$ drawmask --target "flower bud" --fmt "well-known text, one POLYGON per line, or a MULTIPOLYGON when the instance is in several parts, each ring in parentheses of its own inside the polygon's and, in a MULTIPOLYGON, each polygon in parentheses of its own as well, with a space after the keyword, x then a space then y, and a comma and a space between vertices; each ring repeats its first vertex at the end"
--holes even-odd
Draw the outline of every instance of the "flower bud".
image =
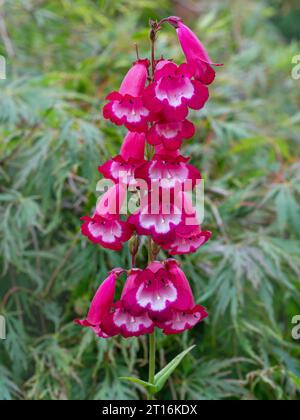
POLYGON ((137 254, 139 249, 140 243, 140 237, 136 235, 135 235, 130 239, 129 244, 129 250, 132 256, 135 257, 137 254))

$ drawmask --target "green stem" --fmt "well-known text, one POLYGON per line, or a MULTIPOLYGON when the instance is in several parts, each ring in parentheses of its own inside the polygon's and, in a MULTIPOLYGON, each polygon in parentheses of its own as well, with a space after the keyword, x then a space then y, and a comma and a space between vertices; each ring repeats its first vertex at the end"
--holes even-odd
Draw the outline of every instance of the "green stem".
MULTIPOLYGON (((149 336, 149 382, 152 384, 154 384, 155 373, 155 369, 156 349, 156 339, 155 332, 149 336)), ((151 393, 149 393, 148 399, 151 400, 155 399, 154 398, 153 394, 151 393)))
MULTIPOLYGON (((154 385, 155 377, 156 353, 156 341, 155 330, 149 337, 149 378, 148 382, 154 385)), ((150 37, 151 45, 151 81, 153 81, 155 68, 155 44, 157 27, 157 23, 153 22, 151 25, 150 37)), ((152 241, 151 237, 148 237, 148 263, 150 264, 153 262, 154 258, 152 250, 152 241)), ((150 146, 148 149, 148 159, 151 160, 154 154, 154 148, 150 146)), ((150 391, 148 395, 148 400, 153 400, 154 396, 150 391)))
MULTIPOLYGON (((156 341, 155 330, 149 337, 149 380, 148 378, 149 383, 154 384, 155 372, 156 347, 156 341)), ((152 244, 152 240, 150 236, 148 239, 148 260, 149 264, 153 262, 152 244)), ((153 400, 154 398, 153 394, 149 391, 148 398, 149 400, 153 400)))

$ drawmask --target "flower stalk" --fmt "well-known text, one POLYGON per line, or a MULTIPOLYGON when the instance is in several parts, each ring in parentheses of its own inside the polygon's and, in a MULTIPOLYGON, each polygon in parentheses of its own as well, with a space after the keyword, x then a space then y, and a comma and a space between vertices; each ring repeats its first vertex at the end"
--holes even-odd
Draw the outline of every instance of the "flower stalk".
POLYGON ((118 335, 128 338, 149 334, 149 369, 148 382, 132 377, 120 378, 138 384, 146 388, 150 401, 160 391, 181 361, 195 346, 186 349, 172 360, 169 364, 156 374, 156 328, 166 335, 179 334, 194 327, 208 316, 205 308, 196 304, 188 279, 175 259, 157 260, 161 249, 173 256, 194 253, 210 239, 211 232, 202 230, 194 207, 188 193, 192 193, 202 174, 188 162, 190 158, 182 155, 180 150, 183 143, 195 135, 195 125, 187 119, 190 109, 199 110, 204 107, 209 97, 208 85, 213 82, 215 73, 212 67, 218 65, 213 63, 195 34, 177 17, 172 16, 158 22, 150 20, 150 59, 140 58, 136 45, 137 60, 125 76, 118 91, 111 92, 106 98, 108 102, 103 109, 104 118, 119 126, 123 124, 128 130, 119 153, 97 168, 104 178, 114 183, 99 201, 92 216, 83 217, 82 233, 92 242, 110 250, 120 251, 127 241, 132 259, 132 269, 115 268, 101 284, 92 301, 86 319, 76 320, 77 324, 90 328, 99 338, 108 339, 118 335), (168 23, 175 28, 187 62, 178 65, 169 59, 156 60, 156 38, 164 23, 168 23), (128 191, 140 192, 140 205, 138 210, 130 213, 125 220, 121 209, 128 191), (148 264, 146 268, 136 268, 136 260, 141 242, 141 236, 147 236, 148 264), (116 285, 122 274, 126 275, 120 299, 115 301, 116 285), (186 181, 190 181, 187 192, 186 181), (141 190, 142 183, 147 189, 141 190), (156 208, 151 208, 154 201, 156 208))
MULTIPOLYGON (((155 373, 156 353, 156 339, 155 330, 149 337, 149 380, 148 378, 149 383, 154 385, 155 383, 155 373)), ((153 401, 154 397, 153 392, 149 392, 148 399, 153 401)))

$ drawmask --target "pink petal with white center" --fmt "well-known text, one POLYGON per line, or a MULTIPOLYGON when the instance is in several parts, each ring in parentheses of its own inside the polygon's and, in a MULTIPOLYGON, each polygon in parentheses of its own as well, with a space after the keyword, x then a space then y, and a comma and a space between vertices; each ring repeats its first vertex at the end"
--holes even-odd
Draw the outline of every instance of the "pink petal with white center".
POLYGON ((179 290, 177 290, 173 282, 173 276, 171 276, 161 263, 155 262, 146 269, 142 271, 126 285, 126 292, 122 294, 122 298, 121 298, 124 308, 130 313, 134 315, 139 315, 143 314, 145 310, 149 311, 151 318, 153 314, 160 314, 167 310, 173 304, 179 300, 179 290))
POLYGON ((143 308, 147 309, 153 312, 161 312, 167 309, 169 305, 177 300, 178 296, 177 290, 172 283, 166 278, 163 283, 161 278, 154 278, 153 280, 146 283, 141 284, 137 291, 136 296, 137 301, 139 306, 143 308))
POLYGON ((112 321, 115 326, 119 329, 122 336, 126 338, 133 337, 137 337, 146 334, 152 334, 154 327, 154 323, 150 318, 147 312, 137 316, 131 314, 123 308, 121 307, 116 309, 112 317, 112 321))
POLYGON ((98 171, 107 179, 110 179, 114 181, 123 185, 134 185, 136 182, 136 175, 135 177, 136 170, 146 162, 145 160, 139 160, 139 161, 132 159, 126 160, 120 155, 119 155, 106 162, 102 165, 98 167, 98 171))
POLYGON ((174 207, 172 207, 170 214, 165 214, 161 212, 160 214, 151 214, 151 210, 148 211, 148 207, 145 207, 139 214, 130 216, 129 222, 135 226, 137 231, 141 235, 147 235, 151 234, 154 240, 160 240, 164 239, 167 235, 171 233, 174 228, 182 223, 182 214, 175 214, 174 207))
POLYGON ((201 179, 201 175, 197 169, 191 165, 187 164, 189 158, 185 158, 179 154, 177 157, 159 155, 155 155, 152 160, 139 168, 136 172, 137 177, 146 180, 150 186, 154 182, 162 188, 170 189, 184 184, 186 192, 193 189, 197 182, 201 179))
POLYGON ((158 81, 155 87, 155 92, 157 99, 161 102, 165 102, 171 107, 177 108, 177 107, 181 106, 183 102, 186 102, 192 98, 194 94, 194 89, 192 84, 189 78, 185 77, 184 78, 163 78, 158 81))
POLYGON ((183 121, 186 117, 188 113, 188 107, 195 109, 201 109, 208 99, 209 95, 207 87, 196 81, 190 79, 191 75, 190 71, 191 69, 185 64, 178 66, 172 62, 163 66, 163 68, 155 73, 155 81, 146 88, 143 96, 145 105, 149 110, 155 113, 161 112, 167 121, 183 121))
POLYGON ((86 216, 81 219, 85 221, 84 222, 81 229, 83 235, 88 237, 90 241, 96 244, 99 244, 108 249, 117 250, 121 250, 124 242, 128 241, 132 235, 133 231, 132 226, 126 222, 121 221, 116 218, 108 218, 102 217, 98 215, 94 215, 93 217, 86 216))
POLYGON ((158 122, 153 125, 150 129, 147 134, 147 139, 150 144, 155 145, 163 144, 165 148, 171 150, 175 150, 179 149, 182 143, 183 139, 188 139, 192 137, 195 132, 195 127, 189 120, 185 120, 180 122, 162 123, 158 122))
POLYGON ((209 240, 211 236, 211 232, 207 231, 201 231, 201 227, 195 227, 193 231, 189 234, 182 234, 175 232, 174 236, 167 242, 162 244, 162 248, 168 251, 170 255, 180 255, 194 253, 209 240))
POLYGON ((103 111, 104 118, 111 120, 114 123, 118 125, 125 125, 128 130, 135 132, 143 132, 147 131, 147 125, 151 118, 151 115, 149 111, 144 105, 143 101, 141 97, 135 97, 128 95, 121 95, 118 93, 113 93, 106 98, 111 101, 104 106, 103 111))
POLYGON ((162 329, 164 334, 168 335, 181 333, 192 328, 208 316, 208 315, 204 307, 199 306, 195 306, 192 310, 184 312, 173 310, 171 313, 170 319, 166 321, 162 322, 157 322, 157 326, 162 329))
POLYGON ((175 164, 165 162, 167 161, 162 161, 156 160, 158 161, 154 161, 150 164, 149 171, 149 178, 155 181, 159 181, 160 186, 164 188, 174 188, 177 183, 183 184, 188 178, 189 172, 186 163, 181 163, 175 164))

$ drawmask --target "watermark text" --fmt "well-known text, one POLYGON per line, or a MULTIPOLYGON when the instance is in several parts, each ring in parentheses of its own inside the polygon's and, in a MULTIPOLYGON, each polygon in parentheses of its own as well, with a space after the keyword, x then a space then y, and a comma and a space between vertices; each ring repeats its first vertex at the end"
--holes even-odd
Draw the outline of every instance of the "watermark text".
POLYGON ((5 340, 6 338, 6 322, 5 317, 0 315, 0 338, 1 340, 5 340))
POLYGON ((5 80, 6 78, 6 60, 4 56, 0 55, 0 80, 5 80))
POLYGON ((297 55, 292 58, 292 64, 294 64, 295 65, 292 70, 291 77, 292 75, 293 80, 299 80, 300 78, 300 55, 297 55))
POLYGON ((294 324, 295 325, 292 330, 292 338, 295 340, 300 340, 300 315, 295 315, 292 320, 292 324, 294 324))

